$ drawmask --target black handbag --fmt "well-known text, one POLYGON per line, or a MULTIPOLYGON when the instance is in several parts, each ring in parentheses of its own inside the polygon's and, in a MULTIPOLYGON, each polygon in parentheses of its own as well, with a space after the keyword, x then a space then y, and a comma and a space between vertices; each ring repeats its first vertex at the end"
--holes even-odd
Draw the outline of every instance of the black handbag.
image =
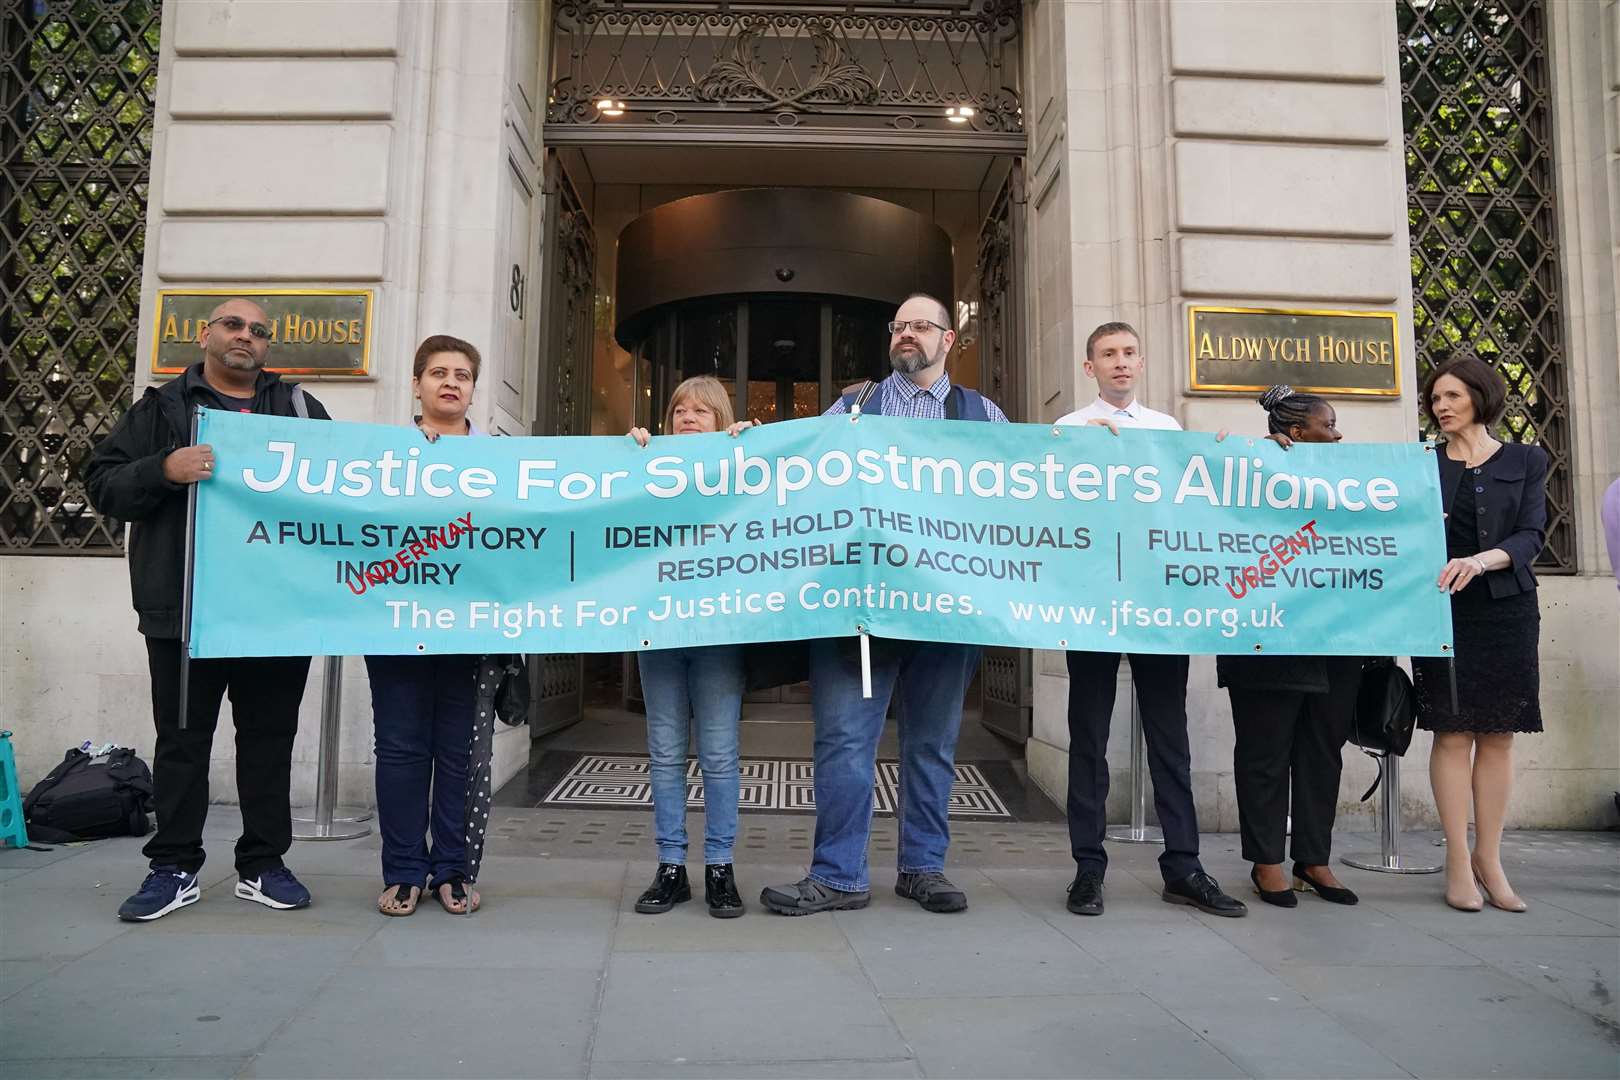
MULTIPOLYGON (((1372 757, 1403 756, 1410 744, 1415 727, 1416 705, 1414 689, 1410 677, 1389 657, 1371 658, 1363 664, 1361 682, 1357 697, 1351 737, 1360 749, 1372 757)), ((1381 768, 1378 777, 1360 800, 1365 802, 1375 792, 1382 777, 1381 768)))
POLYGON ((531 692, 525 660, 521 653, 493 657, 499 665, 500 679, 495 696, 495 708, 497 717, 508 726, 517 726, 527 723, 531 701, 531 692))
POLYGON ((1357 698, 1352 738, 1363 751, 1375 756, 1389 755, 1403 756, 1410 744, 1415 727, 1416 705, 1413 685, 1408 675, 1389 657, 1372 658, 1363 664, 1361 683, 1357 698))

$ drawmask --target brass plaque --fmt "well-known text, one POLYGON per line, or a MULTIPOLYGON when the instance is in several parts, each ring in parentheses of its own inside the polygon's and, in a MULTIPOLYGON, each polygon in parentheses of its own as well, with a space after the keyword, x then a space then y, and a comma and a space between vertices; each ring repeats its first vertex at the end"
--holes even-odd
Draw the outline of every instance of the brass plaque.
POLYGON ((1397 316, 1395 312, 1301 310, 1188 306, 1188 344, 1192 390, 1243 393, 1259 392, 1283 382, 1305 392, 1340 395, 1400 396, 1397 316))
POLYGON ((267 369, 284 374, 358 377, 368 375, 372 336, 373 290, 259 290, 206 289, 202 290, 159 290, 150 372, 159 375, 177 375, 202 358, 198 342, 200 329, 215 308, 226 299, 237 297, 257 303, 267 314, 272 334, 267 369))

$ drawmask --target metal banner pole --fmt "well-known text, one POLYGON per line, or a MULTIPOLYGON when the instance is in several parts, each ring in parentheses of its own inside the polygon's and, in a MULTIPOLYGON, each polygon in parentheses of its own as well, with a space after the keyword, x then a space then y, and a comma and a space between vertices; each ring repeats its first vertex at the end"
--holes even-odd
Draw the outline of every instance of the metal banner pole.
POLYGON ((1130 691, 1131 715, 1130 825, 1112 827, 1105 832, 1107 839, 1125 843, 1160 844, 1164 842, 1161 828, 1146 825, 1147 787, 1145 737, 1135 692, 1133 672, 1130 691))
POLYGON ((325 657, 323 675, 320 739, 318 751, 316 793, 313 818, 294 818, 294 839, 316 841, 353 839, 369 835, 371 828, 361 823, 371 816, 365 813, 352 817, 335 817, 338 789, 342 657, 325 657))
MULTIPOLYGON (((184 542, 184 553, 178 705, 178 728, 183 731, 188 727, 190 655, 189 651, 192 617, 195 531, 198 491, 198 482, 192 482, 187 489, 187 509, 184 542)), ((190 432, 190 445, 196 446, 202 407, 197 405, 193 410, 190 432)))
POLYGON ((1399 853, 1401 827, 1399 757, 1387 754, 1378 758, 1382 788, 1379 812, 1380 853, 1365 852, 1341 855, 1341 863, 1355 868, 1379 872, 1402 874, 1426 874, 1439 872, 1442 868, 1439 864, 1423 863, 1399 853))

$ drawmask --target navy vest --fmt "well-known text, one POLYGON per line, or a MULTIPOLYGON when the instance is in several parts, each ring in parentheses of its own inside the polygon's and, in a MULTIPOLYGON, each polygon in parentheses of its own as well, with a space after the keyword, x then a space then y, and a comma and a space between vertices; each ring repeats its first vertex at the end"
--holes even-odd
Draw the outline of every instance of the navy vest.
MULTIPOLYGON (((947 419, 988 422, 989 418, 982 396, 976 391, 953 384, 945 399, 944 406, 947 419)), ((877 383, 873 391, 861 405, 861 413, 865 415, 881 415, 882 383, 877 383)), ((841 396, 846 411, 851 410, 861 390, 859 389, 841 396)))

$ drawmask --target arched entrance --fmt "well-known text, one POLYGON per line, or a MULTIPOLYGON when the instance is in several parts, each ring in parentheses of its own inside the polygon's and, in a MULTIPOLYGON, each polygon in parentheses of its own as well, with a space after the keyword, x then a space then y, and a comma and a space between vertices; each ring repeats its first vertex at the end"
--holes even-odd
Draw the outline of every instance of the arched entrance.
POLYGON ((736 415, 766 422, 819 415, 846 386, 887 374, 886 326, 897 305, 913 292, 928 292, 953 305, 953 268, 950 236, 917 213, 889 202, 845 192, 794 188, 755 188, 691 196, 655 208, 630 222, 619 236, 616 282, 618 343, 634 357, 636 420, 656 432, 671 389, 682 379, 703 373, 718 378, 732 391, 736 415))

